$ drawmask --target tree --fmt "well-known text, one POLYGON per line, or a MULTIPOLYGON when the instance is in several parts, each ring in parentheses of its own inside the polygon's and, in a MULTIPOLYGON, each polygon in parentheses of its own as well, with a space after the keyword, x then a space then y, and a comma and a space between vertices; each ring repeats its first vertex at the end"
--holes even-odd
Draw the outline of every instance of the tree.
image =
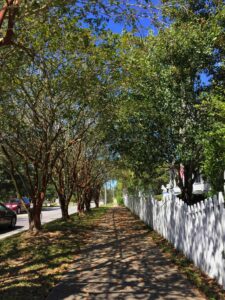
MULTIPOLYGON (((58 191, 61 195, 63 190, 62 181, 71 158, 68 153, 92 124, 101 121, 106 112, 109 117, 112 106, 109 100, 115 91, 115 79, 119 71, 115 71, 109 76, 109 71, 117 70, 116 57, 116 37, 112 34, 105 32, 97 37, 92 36, 90 30, 77 26, 77 20, 66 18, 58 22, 53 28, 46 24, 41 24, 37 33, 37 27, 29 32, 29 41, 35 48, 37 52, 36 56, 22 55, 22 62, 18 61, 21 53, 16 53, 15 57, 7 61, 3 68, 9 72, 1 74, 4 84, 2 88, 2 115, 1 126, 2 132, 1 139, 2 151, 10 163, 15 179, 17 173, 15 160, 21 160, 23 167, 23 175, 28 183, 28 192, 32 200, 34 207, 30 213, 30 227, 40 230, 40 212, 53 169, 58 178, 53 178, 58 191)), ((70 188, 67 194, 68 198, 63 213, 68 218, 67 207, 73 188, 70 188)))
MULTIPOLYGON (((110 0, 103 1, 67 0, 38 0, 27 1, 21 0, 6 0, 0 9, 0 28, 1 32, 0 47, 11 46, 18 47, 28 52, 31 50, 29 41, 26 38, 26 32, 28 27, 30 32, 39 23, 51 22, 54 18, 54 22, 58 22, 59 19, 66 18, 76 19, 81 27, 85 24, 94 31, 98 32, 105 29, 110 19, 116 22, 123 23, 125 27, 130 26, 137 27, 138 19, 141 15, 143 17, 147 15, 148 10, 151 5, 150 1, 149 2, 139 0, 135 3, 123 0, 124 1, 110 0)), ((36 49, 32 47, 32 56, 36 50, 36 49)))
MULTIPOLYGON (((59 156, 54 166, 52 174, 52 180, 59 198, 60 205, 62 213, 62 218, 65 220, 69 219, 68 208, 71 199, 76 190, 76 180, 78 170, 78 166, 82 150, 82 141, 87 133, 92 124, 91 117, 87 115, 82 114, 80 121, 78 118, 76 121, 76 126, 69 130, 65 131, 63 141, 65 145, 64 149, 59 156), (84 123, 85 126, 79 126, 79 123, 84 123), (88 123, 84 121, 88 119, 88 123)), ((62 144, 62 139, 58 142, 62 144)))
MULTIPOLYGON (((203 173, 211 184, 214 192, 223 190, 224 186, 223 174, 225 166, 224 163, 224 134, 223 123, 224 117, 223 100, 223 90, 224 78, 223 74, 224 48, 224 5, 223 1, 207 1, 207 5, 202 1, 176 1, 178 6, 173 5, 173 9, 166 8, 172 21, 176 23, 176 26, 184 26, 191 23, 195 20, 199 27, 205 35, 205 49, 208 49, 208 59, 205 59, 205 68, 201 70, 201 73, 208 78, 207 86, 194 89, 198 99, 198 108, 204 117, 204 121, 198 120, 202 123, 207 120, 207 127, 203 127, 198 137, 196 147, 200 148, 201 154, 198 158, 198 167, 203 173)), ((164 1, 169 5, 173 1, 164 1)), ((203 54, 200 58, 204 59, 203 54)))
MULTIPOLYGON (((143 172, 151 173, 151 170, 163 163, 171 164, 176 168, 179 179, 178 183, 182 191, 182 199, 189 204, 193 202, 192 190, 193 184, 201 169, 204 159, 204 132, 209 132, 212 125, 212 120, 209 116, 211 110, 199 109, 200 105, 204 109, 204 98, 209 96, 210 86, 202 81, 202 75, 210 75, 215 63, 215 45, 221 35, 221 26, 216 20, 218 9, 212 14, 210 10, 203 20, 201 12, 189 12, 185 19, 183 13, 183 1, 181 6, 173 6, 172 10, 178 12, 168 27, 162 27, 157 36, 151 35, 144 39, 123 35, 122 40, 122 50, 124 61, 122 68, 124 76, 124 88, 120 95, 121 104, 116 122, 111 130, 115 137, 119 137, 113 147, 122 156, 126 156, 129 166, 142 177, 143 172), (181 165, 183 169, 184 177, 182 176, 181 165), (179 13, 181 8, 181 16, 179 13)), ((167 16, 168 10, 172 13, 167 6, 167 16)))
POLYGON ((85 207, 87 211, 90 210, 90 206, 92 199, 98 208, 101 188, 106 178, 112 167, 112 163, 110 160, 110 153, 102 141, 102 137, 101 132, 97 131, 97 127, 94 127, 82 142, 81 144, 79 161, 78 162, 76 172, 74 173, 75 189, 78 205, 78 212, 83 214, 85 207), (95 132, 95 135, 92 134, 95 132))
POLYGON ((7 23, 5 35, 4 37, 0 39, 0 47, 4 45, 9 45, 13 37, 13 30, 15 23, 15 18, 18 10, 19 4, 19 0, 9 0, 4 4, 0 11, 0 29, 3 28, 4 22, 7 16, 8 21, 7 23))
POLYGON ((41 225, 40 220, 40 216, 42 205, 44 201, 47 187, 55 161, 61 153, 62 149, 55 149, 54 147, 57 141, 64 130, 62 124, 58 123, 62 110, 58 109, 61 99, 58 98, 59 94, 54 97, 51 93, 53 86, 42 73, 41 76, 37 76, 37 69, 34 69, 32 73, 27 74, 27 80, 25 83, 25 73, 22 83, 19 79, 15 85, 15 90, 10 89, 10 94, 7 93, 7 98, 2 105, 4 118, 2 124, 5 132, 1 134, 1 143, 2 151, 11 166, 12 173, 16 173, 15 159, 20 159, 23 166, 23 175, 28 183, 28 193, 32 201, 33 208, 30 212, 30 229, 34 229, 39 230, 41 225), (51 96, 51 102, 48 101, 51 96))
MULTIPOLYGON (((82 52, 86 47, 83 42, 82 33, 86 34, 87 30, 80 30, 78 29, 71 34, 70 45, 67 39, 62 40, 62 31, 71 24, 66 23, 64 27, 56 33, 45 47, 40 48, 39 54, 35 58, 30 59, 22 64, 15 74, 8 72, 8 80, 11 80, 11 85, 7 85, 2 86, 1 137, 2 152, 8 160, 15 177, 16 168, 16 164, 15 160, 20 160, 23 166, 23 174, 28 184, 28 193, 32 200, 33 208, 30 212, 30 228, 40 230, 40 216, 41 208, 45 198, 46 190, 56 162, 66 147, 69 147, 71 141, 65 146, 62 138, 68 125, 74 127, 78 117, 83 111, 82 99, 84 99, 80 83, 75 90, 71 87, 82 80, 82 71, 86 74, 86 67, 78 69, 83 63, 87 56, 82 56, 82 52), (80 37, 80 43, 77 43, 77 53, 74 59, 74 51, 70 51, 73 46, 73 37, 80 37), (57 47, 61 41, 61 48, 57 47)), ((39 33, 41 45, 43 34, 50 34, 42 26, 39 33)), ((6 67, 14 69, 14 65, 9 61, 6 67)), ((31 38, 35 37, 31 33, 31 38)), ((2 75, 7 78, 7 74, 2 75)))
MULTIPOLYGON (((11 172, 11 167, 7 160, 6 160, 2 154, 0 156, 0 175, 1 179, 0 186, 0 196, 1 202, 6 202, 8 198, 12 198, 18 196, 16 191, 11 172)), ((21 171, 22 166, 20 162, 21 161, 16 161, 16 164, 17 174, 15 175, 17 184, 22 195, 26 195, 27 191, 27 184, 26 179, 22 176, 21 171)))

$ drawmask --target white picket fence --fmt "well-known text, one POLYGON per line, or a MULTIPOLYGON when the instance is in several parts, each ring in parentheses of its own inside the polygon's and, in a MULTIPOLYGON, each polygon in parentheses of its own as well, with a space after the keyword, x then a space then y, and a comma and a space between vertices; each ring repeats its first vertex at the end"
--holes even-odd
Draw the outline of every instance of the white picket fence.
POLYGON ((140 193, 136 197, 125 194, 124 199, 125 206, 127 207, 143 221, 172 243, 175 247, 181 251, 199 267, 203 271, 208 274, 211 278, 215 278, 225 289, 225 218, 224 197, 222 193, 215 197, 206 200, 192 206, 188 206, 182 201, 172 195, 165 196, 163 201, 158 201, 149 196, 140 193))

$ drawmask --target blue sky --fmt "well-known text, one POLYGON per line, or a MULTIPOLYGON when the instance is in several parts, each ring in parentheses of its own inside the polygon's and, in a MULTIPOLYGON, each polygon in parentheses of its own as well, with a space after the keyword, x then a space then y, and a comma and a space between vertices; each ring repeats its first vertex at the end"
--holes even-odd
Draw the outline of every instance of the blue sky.
MULTIPOLYGON (((144 18, 140 20, 139 19, 140 27, 143 27, 139 30, 139 34, 143 36, 146 36, 148 34, 149 30, 152 30, 156 35, 157 31, 155 27, 154 27, 150 24, 150 20, 146 18, 144 18)), ((110 20, 107 27, 115 33, 121 34, 124 29, 130 29, 124 25, 126 24, 116 23, 111 20, 110 20)))
MULTIPOLYGON (((156 28, 151 24, 151 19, 150 10, 149 12, 149 17, 140 17, 138 20, 138 22, 140 26, 140 30, 139 34, 144 36, 148 34, 148 31, 151 30, 156 34, 157 32, 156 28)), ((126 21, 122 24, 123 23, 116 23, 112 20, 110 20, 108 24, 107 28, 111 29, 113 32, 118 33, 123 33, 121 32, 125 29, 129 30, 129 26, 127 26, 126 21)), ((153 5, 160 6, 160 0, 153 0, 151 1, 153 5)), ((129 3, 133 3, 135 7, 135 4, 138 2, 134 0, 135 1, 128 1, 129 3)), ((145 4, 146 4, 144 0, 143 2, 145 4)), ((124 19, 126 19, 125 17, 124 19)))
POLYGON ((117 185, 117 180, 112 179, 108 181, 104 184, 104 188, 105 187, 108 189, 114 189, 117 185))

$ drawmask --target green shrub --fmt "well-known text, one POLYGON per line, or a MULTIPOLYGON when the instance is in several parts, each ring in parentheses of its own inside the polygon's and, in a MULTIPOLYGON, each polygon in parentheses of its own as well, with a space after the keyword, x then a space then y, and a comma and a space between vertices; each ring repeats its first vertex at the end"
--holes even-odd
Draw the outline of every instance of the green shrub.
POLYGON ((117 197, 116 201, 117 199, 117 204, 123 206, 124 204, 123 197, 119 196, 120 197, 117 197))
POLYGON ((163 195, 161 194, 157 195, 154 195, 154 199, 158 201, 161 201, 163 199, 163 195))

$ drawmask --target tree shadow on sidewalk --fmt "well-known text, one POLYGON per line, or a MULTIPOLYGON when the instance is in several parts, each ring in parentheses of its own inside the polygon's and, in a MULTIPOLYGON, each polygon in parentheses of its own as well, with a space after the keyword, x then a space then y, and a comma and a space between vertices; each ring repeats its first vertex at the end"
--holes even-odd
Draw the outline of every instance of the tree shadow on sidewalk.
POLYGON ((193 289, 191 285, 184 276, 180 275, 177 269, 170 260, 164 257, 152 240, 146 227, 143 223, 136 219, 124 208, 113 208, 95 229, 92 234, 86 242, 81 252, 74 261, 73 268, 62 283, 57 286, 50 294, 47 300, 65 299, 149 299, 205 299, 197 290, 193 289))

